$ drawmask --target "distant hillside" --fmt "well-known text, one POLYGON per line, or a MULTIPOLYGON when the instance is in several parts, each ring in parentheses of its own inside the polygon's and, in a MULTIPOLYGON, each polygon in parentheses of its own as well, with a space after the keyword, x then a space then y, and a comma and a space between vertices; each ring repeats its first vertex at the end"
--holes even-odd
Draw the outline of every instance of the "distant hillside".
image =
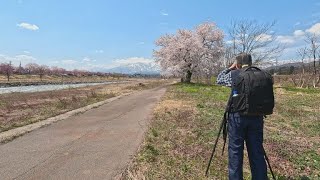
POLYGON ((112 68, 108 69, 97 69, 97 71, 111 73, 117 73, 133 75, 134 74, 142 74, 151 75, 160 74, 160 66, 154 62, 146 63, 138 62, 140 63, 133 63, 127 64, 112 68))
MULTIPOLYGON (((287 63, 280 65, 276 66, 272 66, 265 69, 266 70, 271 73, 274 74, 274 73, 279 74, 284 74, 282 75, 289 74, 293 74, 294 72, 301 71, 302 69, 302 63, 300 62, 296 62, 292 63, 287 63)), ((313 70, 313 62, 307 62, 309 63, 304 63, 305 71, 310 72, 314 71, 313 70)), ((319 62, 316 62, 316 65, 319 69, 319 62)))

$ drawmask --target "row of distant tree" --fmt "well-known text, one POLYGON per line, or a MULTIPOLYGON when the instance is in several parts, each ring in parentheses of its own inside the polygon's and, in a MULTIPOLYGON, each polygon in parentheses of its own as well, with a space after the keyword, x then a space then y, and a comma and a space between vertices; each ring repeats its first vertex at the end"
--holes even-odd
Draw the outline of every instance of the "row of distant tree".
MULTIPOLYGON (((314 66, 313 62, 305 63, 297 62, 295 63, 289 63, 278 66, 274 66, 267 68, 267 70, 270 74, 279 75, 289 75, 305 73, 312 74, 314 73, 314 66)), ((317 62, 316 64, 316 68, 318 65, 317 71, 319 71, 320 69, 320 62, 317 62)))
POLYGON ((92 72, 90 72, 85 70, 81 70, 75 69, 70 71, 60 67, 54 66, 50 67, 45 65, 41 65, 34 63, 30 63, 23 66, 22 67, 21 62, 19 66, 15 66, 10 62, 6 62, 8 63, 1 63, 0 66, 0 74, 5 75, 8 81, 10 81, 11 76, 14 75, 38 75, 41 81, 45 75, 60 76, 74 76, 78 77, 89 76, 108 76, 117 77, 126 76, 122 74, 112 73, 92 72))
MULTIPOLYGON (((267 23, 260 23, 256 21, 248 20, 232 21, 228 31, 228 41, 225 40, 226 33, 221 30, 215 23, 211 22, 201 24, 194 29, 190 30, 186 29, 180 29, 174 34, 167 34, 160 37, 156 42, 157 49, 154 52, 154 56, 157 62, 159 62, 166 76, 182 77, 182 81, 186 82, 190 82, 192 78, 204 77, 210 82, 212 76, 217 74, 221 69, 226 67, 234 62, 236 56, 241 53, 250 53, 253 57, 255 65, 259 65, 264 67, 277 65, 279 58, 287 45, 278 41, 278 37, 273 29, 276 23, 275 22, 267 23)), ((312 77, 314 84, 319 84, 320 78, 319 68, 316 62, 320 60, 320 39, 319 34, 305 32, 305 47, 301 49, 297 52, 297 58, 302 60, 300 62, 302 69, 299 73, 313 74, 312 77), (311 72, 306 70, 305 61, 312 61, 312 68, 311 72)), ((296 72, 294 67, 289 67, 289 74, 296 72)), ((283 67, 280 71, 285 69, 283 67)))

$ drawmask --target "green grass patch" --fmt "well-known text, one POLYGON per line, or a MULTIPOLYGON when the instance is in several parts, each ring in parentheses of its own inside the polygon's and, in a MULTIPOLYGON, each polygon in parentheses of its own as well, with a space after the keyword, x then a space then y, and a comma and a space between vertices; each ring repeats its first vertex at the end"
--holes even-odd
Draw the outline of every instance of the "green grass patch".
MULTIPOLYGON (((226 87, 216 86, 211 86, 200 84, 189 84, 179 83, 169 87, 165 96, 155 112, 151 127, 147 135, 143 146, 137 156, 133 164, 129 169, 131 175, 126 175, 125 179, 198 179, 208 179, 204 175, 208 160, 213 146, 213 142, 217 135, 219 126, 222 118, 226 103, 230 94, 230 89, 226 87)), ((275 114, 268 117, 265 121, 265 146, 275 172, 279 179, 317 179, 320 170, 319 163, 319 141, 315 141, 319 138, 319 114, 317 110, 318 105, 320 102, 319 95, 313 92, 317 90, 297 90, 293 88, 289 88, 282 92, 276 92, 276 107, 275 114)), ((217 151, 210 170, 210 175, 209 179, 227 179, 227 150, 224 156, 221 156, 222 146, 222 141, 220 141, 217 151)), ((247 158, 245 158, 244 165, 244 179, 251 179, 250 173, 250 169, 247 158)))
POLYGON ((320 93, 320 89, 316 88, 305 88, 289 87, 280 87, 288 91, 295 92, 299 92, 309 94, 320 93))

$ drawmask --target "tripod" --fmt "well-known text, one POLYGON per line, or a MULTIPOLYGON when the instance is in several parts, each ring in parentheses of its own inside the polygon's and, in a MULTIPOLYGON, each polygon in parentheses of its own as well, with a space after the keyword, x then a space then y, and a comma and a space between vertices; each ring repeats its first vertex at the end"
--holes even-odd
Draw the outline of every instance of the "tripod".
MULTIPOLYGON (((222 152, 222 156, 225 148, 226 140, 226 136, 227 114, 228 113, 227 110, 224 114, 223 119, 221 122, 219 129, 218 135, 215 141, 214 145, 208 165, 206 170, 205 175, 208 176, 210 166, 213 159, 216 148, 217 145, 222 131, 224 131, 223 135, 224 143, 222 152)), ((263 147, 264 156, 269 168, 271 173, 274 180, 276 180, 276 179, 270 164, 269 159, 266 153, 264 148, 263 147)))

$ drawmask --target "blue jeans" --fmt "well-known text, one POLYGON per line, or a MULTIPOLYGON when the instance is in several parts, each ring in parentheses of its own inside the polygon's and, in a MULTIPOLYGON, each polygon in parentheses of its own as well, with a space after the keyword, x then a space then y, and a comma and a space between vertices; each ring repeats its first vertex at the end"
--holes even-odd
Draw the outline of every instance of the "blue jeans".
POLYGON ((246 116, 241 116, 237 113, 230 113, 229 118, 228 125, 229 145, 228 149, 229 157, 229 180, 243 180, 243 160, 244 140, 246 143, 247 151, 248 153, 252 176, 252 180, 264 180, 268 179, 267 174, 267 167, 266 162, 264 158, 263 141, 263 117, 261 116, 250 117, 246 116))

